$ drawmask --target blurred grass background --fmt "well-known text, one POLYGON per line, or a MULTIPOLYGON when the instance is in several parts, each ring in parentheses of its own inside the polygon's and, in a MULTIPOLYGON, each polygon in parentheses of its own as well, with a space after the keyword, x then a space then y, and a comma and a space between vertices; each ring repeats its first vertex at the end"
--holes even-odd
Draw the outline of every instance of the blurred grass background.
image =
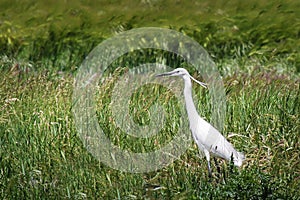
POLYGON ((99 2, 91 1, 84 2, 80 1, 24 1, 20 3, 16 1, 0 1, 1 20, 0 51, 9 56, 16 56, 33 61, 48 59, 55 63, 62 59, 65 63, 61 63, 60 69, 70 68, 70 64, 78 64, 87 53, 100 42, 116 33, 137 27, 156 26, 174 29, 183 32, 192 37, 208 50, 218 60, 225 58, 229 58, 245 56, 262 56, 269 59, 279 55, 285 56, 288 61, 295 65, 299 73, 299 29, 300 25, 298 8, 300 3, 296 1, 253 1, 247 2, 218 0, 213 2, 205 1, 196 1, 192 2, 180 1, 128 1, 103 1, 99 2))
MULTIPOLYGON (((0 199, 27 199, 34 198, 63 199, 67 198, 76 199, 198 199, 298 199, 300 195, 299 179, 300 175, 299 150, 300 123, 299 114, 300 30, 300 2, 291 0, 283 1, 278 0, 228 1, 223 0, 211 1, 162 1, 158 0, 94 1, 11 1, 1 0, 0 5, 0 175, 0 199), (223 77, 227 95, 227 115, 224 135, 239 149, 246 153, 247 159, 241 170, 235 169, 230 173, 228 164, 220 161, 222 173, 218 174, 214 165, 214 178, 212 182, 208 182, 205 160, 198 157, 198 151, 195 145, 173 164, 156 172, 141 174, 132 174, 116 171, 102 164, 91 156, 83 146, 76 132, 71 111, 73 78, 80 64, 92 49, 102 41, 118 33, 134 28, 151 26, 169 28, 179 31, 193 38, 205 47, 216 63, 223 77), (160 186, 155 191, 150 185, 160 186)), ((202 101, 198 103, 198 110, 204 117, 209 118, 209 108, 202 106, 207 97, 194 86, 194 91, 202 101)), ((109 103, 109 97, 103 95, 102 102, 109 103)))

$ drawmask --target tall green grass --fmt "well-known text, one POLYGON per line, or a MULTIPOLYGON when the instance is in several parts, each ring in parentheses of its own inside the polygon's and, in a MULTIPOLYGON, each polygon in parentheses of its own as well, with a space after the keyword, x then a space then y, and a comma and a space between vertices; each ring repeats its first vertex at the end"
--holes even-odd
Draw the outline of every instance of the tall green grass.
MULTIPOLYGON (((20 4, 12 1, 1 1, 0 6, 1 14, 0 29, 0 158, 0 199, 7 199, 181 199, 298 199, 300 195, 299 135, 300 131, 299 40, 299 3, 295 1, 255 1, 247 2, 231 1, 220 1, 213 2, 191 3, 176 1, 125 1, 121 3, 115 1, 104 1, 101 7, 99 3, 75 1, 68 3, 58 2, 51 4, 47 1, 41 2, 25 1, 20 4), (227 99, 227 113, 225 122, 224 135, 240 150, 246 153, 246 162, 240 170, 217 158, 220 169, 212 161, 213 177, 211 181, 207 178, 206 160, 200 157, 195 144, 176 161, 167 167, 151 173, 134 174, 117 171, 96 160, 84 147, 76 131, 72 111, 72 92, 76 70, 89 51, 104 39, 120 31, 143 26, 156 26, 173 28, 192 37, 205 47, 216 62, 224 81, 227 99), (128 6, 129 11, 123 9, 125 4, 134 6, 128 6)), ((156 148, 151 141, 133 140, 115 129, 109 118, 110 89, 120 76, 117 69, 111 67, 112 79, 108 84, 100 85, 97 94, 97 117, 114 143, 123 148, 147 152, 156 148)), ((176 115, 176 101, 170 92, 162 88, 150 87, 142 87, 132 98, 131 112, 136 122, 142 124, 148 122, 151 115, 145 111, 152 101, 158 101, 176 115), (138 95, 143 94, 142 102, 138 95), (152 91, 159 98, 154 98, 152 91)), ((208 95, 194 84, 193 89, 200 102, 195 102, 199 112, 205 118, 209 119, 208 95)), ((177 124, 172 127, 175 116, 162 136, 156 138, 163 146, 172 136, 177 124)), ((156 60, 154 55, 141 55, 138 60, 156 60)), ((136 63, 125 60, 124 67, 134 67, 136 63)))
POLYGON ((78 66, 86 55, 100 42, 114 34, 134 28, 156 26, 178 30, 192 37, 209 51, 216 60, 256 56, 262 57, 268 60, 278 56, 284 56, 290 64, 294 66, 296 71, 300 72, 299 43, 299 30, 300 26, 299 5, 298 1, 287 1, 283 2, 278 0, 268 1, 258 1, 244 2, 234 1, 230 2, 222 0, 211 2, 205 1, 201 2, 147 1, 136 1, 128 0, 120 3, 116 1, 86 2, 77 1, 67 2, 58 2, 46 1, 38 2, 30 0, 15 4, 11 1, 1 1, 0 10, 3 14, 0 23, 0 54, 32 61, 47 60, 54 70, 70 70, 72 66, 78 66))
MULTIPOLYGON (((208 179, 205 159, 199 158, 197 147, 193 146, 174 163, 156 172, 137 174, 124 173, 110 168, 97 161, 83 146, 76 132, 71 110, 73 78, 69 73, 52 74, 45 72, 41 73, 23 72, 14 68, 1 74, 1 116, 0 120, 1 140, 1 182, 1 198, 7 199, 14 198, 33 198, 37 197, 54 199, 59 198, 127 198, 131 199, 140 198, 185 198, 189 199, 198 198, 234 198, 273 199, 277 198, 286 199, 296 199, 299 193, 299 82, 273 71, 267 71, 260 65, 249 74, 241 72, 225 77, 224 81, 227 93, 227 110, 226 125, 224 135, 240 150, 244 151, 247 156, 244 166, 239 170, 220 160, 221 172, 218 172, 215 164, 213 164, 214 177, 211 183, 208 179)), ((127 148, 136 141, 127 140, 115 132, 113 128, 108 126, 106 131, 118 141, 117 145, 127 148)), ((198 108, 201 112, 207 108, 199 101, 198 108)), ((193 87, 197 95, 204 95, 197 92, 197 87, 193 87)), ((107 86, 103 85, 101 91, 105 92, 107 86)), ((142 148, 141 144, 135 144, 137 148, 142 148)), ((145 117, 142 111, 140 119, 145 117)), ((110 103, 101 99, 104 104, 110 103)), ((137 96, 135 101, 140 102, 137 96)))

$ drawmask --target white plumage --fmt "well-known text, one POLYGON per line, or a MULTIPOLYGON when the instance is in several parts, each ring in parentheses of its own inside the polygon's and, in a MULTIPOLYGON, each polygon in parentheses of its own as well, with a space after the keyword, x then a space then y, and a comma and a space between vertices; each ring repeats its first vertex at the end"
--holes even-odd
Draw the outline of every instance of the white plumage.
POLYGON ((184 95, 186 108, 190 124, 190 129, 192 133, 194 140, 199 148, 205 154, 208 164, 208 168, 209 174, 211 177, 210 158, 210 153, 215 156, 217 156, 230 161, 233 160, 234 165, 240 167, 245 157, 243 153, 236 151, 231 143, 227 141, 225 137, 216 129, 209 123, 202 118, 198 114, 192 98, 192 84, 191 79, 192 79, 199 84, 204 87, 206 87, 206 84, 196 80, 190 75, 186 69, 182 68, 178 68, 170 72, 163 73, 156 76, 179 76, 183 78, 185 84, 184 89, 184 95))

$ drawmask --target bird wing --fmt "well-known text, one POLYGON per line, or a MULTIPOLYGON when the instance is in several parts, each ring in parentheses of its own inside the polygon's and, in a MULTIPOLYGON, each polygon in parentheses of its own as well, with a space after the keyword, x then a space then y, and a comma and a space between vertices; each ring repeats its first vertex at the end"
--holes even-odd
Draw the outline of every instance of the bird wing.
POLYGON ((232 144, 226 140, 226 138, 216 129, 209 123, 200 117, 199 117, 197 121, 198 123, 193 127, 191 127, 193 135, 194 135, 194 140, 195 138, 197 139, 196 143, 197 143, 199 148, 203 148, 203 147, 214 155, 223 158, 227 160, 229 160, 233 159, 235 165, 239 166, 241 165, 244 158, 243 154, 235 150, 232 144))

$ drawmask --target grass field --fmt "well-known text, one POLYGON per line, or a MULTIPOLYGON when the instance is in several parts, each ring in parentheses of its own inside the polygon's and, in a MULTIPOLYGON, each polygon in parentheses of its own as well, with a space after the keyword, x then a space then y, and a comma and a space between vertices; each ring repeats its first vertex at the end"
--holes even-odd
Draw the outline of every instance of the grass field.
MULTIPOLYGON (((2 0, 0 4, 0 175, 0 199, 200 199, 299 199, 300 195, 300 74, 300 4, 296 1, 258 1, 244 2, 236 0, 228 2, 223 0, 213 1, 132 1, 102 1, 101 3, 76 1, 69 2, 43 1, 10 1, 2 0), (72 104, 74 77, 82 61, 95 46, 104 40, 120 32, 134 28, 151 26, 169 28, 182 32, 199 42, 208 51, 222 75, 226 91, 227 103, 224 135, 240 150, 246 153, 245 163, 241 169, 234 168, 226 161, 217 160, 221 168, 221 173, 217 173, 216 164, 212 164, 214 178, 210 181, 207 177, 206 160, 200 157, 195 145, 169 166, 154 172, 137 174, 123 172, 110 168, 93 157, 85 148, 75 128, 72 104)), ((131 140, 122 140, 121 135, 108 122, 109 116, 103 115, 110 99, 106 92, 111 87, 99 84, 98 113, 99 123, 106 127, 107 134, 114 138, 116 144, 124 148, 133 145, 137 146, 133 151, 143 147, 145 143, 136 144, 131 140)), ((195 94, 201 102, 196 103, 199 112, 204 118, 210 119, 209 109, 206 105, 207 95, 197 86, 193 86, 195 94)), ((148 120, 148 115, 141 111, 135 121, 148 120)), ((160 137, 159 141, 162 145, 168 138, 160 137)), ((135 95, 133 102, 142 101, 135 95)), ((166 106, 177 106, 170 101, 166 106)), ((165 132, 166 137, 171 133, 165 132)))

